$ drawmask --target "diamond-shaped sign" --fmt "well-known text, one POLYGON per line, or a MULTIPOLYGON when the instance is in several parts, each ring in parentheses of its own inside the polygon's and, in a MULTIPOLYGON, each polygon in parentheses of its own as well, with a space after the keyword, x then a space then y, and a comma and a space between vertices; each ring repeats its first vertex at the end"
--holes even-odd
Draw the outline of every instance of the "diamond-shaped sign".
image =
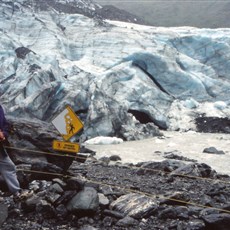
POLYGON ((66 108, 58 115, 52 120, 52 123, 56 128, 62 136, 64 140, 68 140, 73 136, 79 132, 83 127, 83 124, 76 114, 74 112, 70 106, 66 106, 66 108))

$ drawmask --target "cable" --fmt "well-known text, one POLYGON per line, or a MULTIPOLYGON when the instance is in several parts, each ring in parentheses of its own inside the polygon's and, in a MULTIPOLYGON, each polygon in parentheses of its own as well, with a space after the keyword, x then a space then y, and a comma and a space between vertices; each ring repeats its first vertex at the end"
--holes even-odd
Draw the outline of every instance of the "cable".
MULTIPOLYGON (((36 154, 41 154, 57 156, 64 157, 70 157, 75 159, 79 159, 86 160, 86 158, 85 157, 81 157, 76 155, 77 156, 73 156, 66 154, 68 155, 62 154, 58 154, 41 151, 37 151, 28 149, 17 148, 13 147, 6 147, 4 148, 12 149, 16 150, 25 151, 36 154)), ((208 178, 196 176, 187 175, 183 174, 173 174, 173 176, 177 176, 189 178, 194 179, 204 180, 209 181, 218 181, 222 183, 229 184, 230 184, 230 182, 228 181, 224 181, 224 180, 208 178)), ((140 170, 138 169, 144 170, 151 171, 155 172, 160 173, 170 174, 172 172, 168 172, 160 170, 148 168, 135 166, 124 166, 131 169, 140 170)), ((101 161, 99 160, 98 160, 99 162, 101 161)), ((103 162, 102 160, 101 162, 103 162)))
MULTIPOLYGON (((28 149, 23 148, 19 148, 13 147, 5 146, 6 149, 11 149, 21 151, 29 152, 33 154, 42 154, 55 156, 66 157, 75 158, 77 157, 77 153, 76 156, 71 155, 67 154, 60 154, 48 152, 41 151, 28 149)), ((86 158, 80 157, 77 158, 84 159, 86 158)))
MULTIPOLYGON (((210 208, 223 212, 230 214, 230 211, 228 210, 218 208, 209 206, 203 205, 197 203, 185 201, 168 197, 163 196, 165 195, 153 194, 155 195, 145 192, 137 191, 133 189, 127 188, 120 186, 108 184, 92 180, 84 178, 85 181, 93 183, 104 186, 107 186, 115 188, 122 189, 126 191, 130 192, 147 196, 152 199, 160 198, 165 199, 176 202, 194 206, 204 208, 210 208)), ((50 175, 66 178, 74 178, 78 179, 79 178, 70 175, 60 174, 56 173, 44 172, 33 170, 26 170, 20 169, 17 171, 21 171, 29 173, 34 173, 50 175)))

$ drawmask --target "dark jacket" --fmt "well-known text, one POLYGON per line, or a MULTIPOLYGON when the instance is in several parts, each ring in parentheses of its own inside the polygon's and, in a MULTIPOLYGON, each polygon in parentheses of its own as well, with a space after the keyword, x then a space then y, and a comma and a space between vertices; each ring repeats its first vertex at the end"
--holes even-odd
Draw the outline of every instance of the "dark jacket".
POLYGON ((4 111, 1 105, 0 106, 0 130, 3 132, 6 139, 5 141, 1 141, 0 144, 0 154, 4 157, 8 155, 5 148, 4 147, 4 143, 2 142, 8 142, 7 139, 9 132, 9 125, 5 117, 4 111))
POLYGON ((1 105, 0 106, 0 129, 4 134, 5 138, 7 138, 9 133, 9 125, 5 117, 4 111, 1 105))

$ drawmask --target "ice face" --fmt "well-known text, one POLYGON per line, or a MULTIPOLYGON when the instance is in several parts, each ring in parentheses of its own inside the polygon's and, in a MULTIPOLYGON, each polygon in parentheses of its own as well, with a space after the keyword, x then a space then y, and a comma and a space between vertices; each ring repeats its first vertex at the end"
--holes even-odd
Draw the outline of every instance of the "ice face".
POLYGON ((230 64, 229 58, 230 46, 230 29, 222 29, 172 28, 151 27, 119 22, 107 21, 107 26, 98 25, 97 21, 80 14, 67 14, 54 11, 33 11, 28 8, 23 7, 22 2, 16 1, 20 6, 13 11, 10 5, 2 2, 0 9, 0 88, 1 102, 7 109, 10 114, 28 116, 34 116, 39 119, 48 121, 67 104, 71 105, 75 111, 83 110, 87 112, 84 117, 85 127, 84 131, 86 135, 92 137, 100 135, 122 135, 132 129, 136 131, 146 128, 127 111, 134 110, 146 115, 155 125, 166 128, 186 130, 195 128, 192 122, 194 115, 203 113, 221 116, 229 116, 230 74, 229 70, 230 64))

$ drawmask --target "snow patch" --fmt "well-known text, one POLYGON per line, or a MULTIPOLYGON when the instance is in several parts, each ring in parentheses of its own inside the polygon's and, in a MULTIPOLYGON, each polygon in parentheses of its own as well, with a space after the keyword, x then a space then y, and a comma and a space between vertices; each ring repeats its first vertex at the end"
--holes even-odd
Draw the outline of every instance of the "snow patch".
POLYGON ((86 141, 85 144, 94 145, 104 145, 115 144, 119 144, 123 142, 124 141, 120 138, 114 137, 99 136, 94 138, 93 138, 86 141))

